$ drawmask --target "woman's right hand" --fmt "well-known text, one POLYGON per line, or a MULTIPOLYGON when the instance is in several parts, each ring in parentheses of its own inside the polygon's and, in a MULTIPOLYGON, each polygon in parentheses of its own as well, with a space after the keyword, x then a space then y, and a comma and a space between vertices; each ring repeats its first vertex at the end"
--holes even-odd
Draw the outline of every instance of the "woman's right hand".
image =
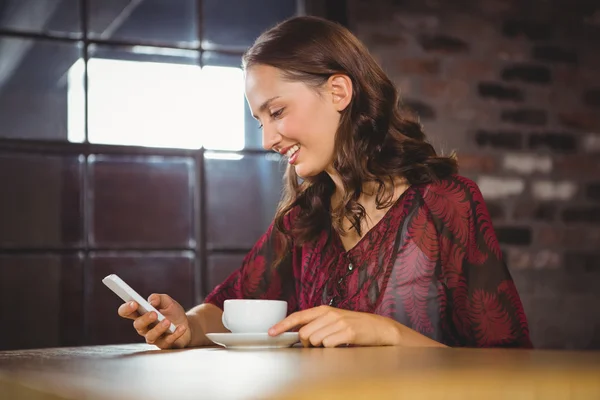
POLYGON ((165 294, 152 294, 148 300, 151 305, 164 315, 165 319, 160 324, 156 324, 158 315, 154 312, 149 312, 140 316, 137 310, 139 306, 137 302, 128 302, 121 305, 118 310, 118 313, 121 317, 134 320, 133 325, 138 334, 146 339, 146 343, 155 345, 161 349, 179 348, 183 348, 189 345, 191 341, 191 335, 189 321, 183 307, 169 296, 165 294), (169 333, 168 328, 171 322, 177 327, 174 333, 169 333))

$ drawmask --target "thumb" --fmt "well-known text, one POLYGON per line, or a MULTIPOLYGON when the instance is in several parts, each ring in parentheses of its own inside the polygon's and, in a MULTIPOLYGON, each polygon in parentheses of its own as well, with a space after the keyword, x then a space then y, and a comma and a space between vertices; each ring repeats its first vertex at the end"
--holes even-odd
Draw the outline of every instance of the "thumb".
POLYGON ((157 309, 164 309, 168 308, 172 303, 173 305, 173 299, 169 296, 165 294, 161 294, 153 293, 148 297, 148 301, 151 305, 157 309))

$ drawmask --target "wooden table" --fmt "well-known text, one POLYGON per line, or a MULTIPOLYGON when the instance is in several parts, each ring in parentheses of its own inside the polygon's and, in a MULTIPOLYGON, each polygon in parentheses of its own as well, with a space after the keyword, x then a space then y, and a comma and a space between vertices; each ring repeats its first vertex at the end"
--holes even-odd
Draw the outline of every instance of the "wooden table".
POLYGON ((428 348, 410 349, 396 347, 342 348, 331 349, 294 347, 289 349, 256 351, 207 348, 162 351, 145 344, 46 349, 0 352, 0 399, 218 399, 376 399, 397 398, 466 399, 553 399, 557 398, 600 399, 600 352, 573 352, 528 350, 438 349, 428 348))

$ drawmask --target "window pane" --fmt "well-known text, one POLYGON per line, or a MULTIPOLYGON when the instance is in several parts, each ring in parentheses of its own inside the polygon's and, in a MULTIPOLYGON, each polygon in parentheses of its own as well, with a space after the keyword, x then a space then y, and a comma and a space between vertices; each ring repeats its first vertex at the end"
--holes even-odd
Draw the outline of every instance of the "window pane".
MULTIPOLYGON (((259 128, 259 124, 253 117, 243 92, 244 88, 244 85, 242 81, 240 88, 241 93, 243 97, 243 102, 244 140, 243 147, 247 149, 258 149, 262 148, 262 133, 259 128)), ((205 66, 217 66, 235 68, 239 68, 241 65, 241 60, 242 54, 237 54, 223 53, 212 51, 205 51, 202 55, 202 64, 205 66)))
MULTIPOLYGON (((67 105, 68 71, 78 59, 82 57, 81 45, 12 38, 2 38, 0 42, 0 137, 26 139, 67 140, 67 105)), ((83 86, 83 78, 78 85, 83 86)), ((78 118, 84 118, 82 113, 78 118)))
POLYGON ((88 138, 91 143, 169 147, 198 148, 202 144, 199 133, 197 112, 200 90, 200 69, 194 52, 183 52, 167 55, 156 54, 160 49, 145 48, 136 53, 131 53, 100 46, 89 61, 88 68, 89 95, 88 100, 88 138))
POLYGON ((275 24, 296 14, 296 0, 261 0, 258 7, 255 1, 239 0, 202 0, 202 8, 203 46, 244 47, 249 47, 261 33, 275 24))
POLYGON ((237 150, 243 149, 245 140, 244 129, 244 108, 245 104, 244 91, 244 80, 242 70, 238 68, 218 66, 206 66, 202 68, 201 101, 199 109, 203 146, 208 149, 237 150))
MULTIPOLYGON (((203 146, 212 149, 239 151, 244 148, 244 112, 243 75, 240 68, 210 66, 200 69, 197 52, 188 50, 174 50, 145 47, 134 47, 134 53, 107 47, 94 48, 88 64, 89 83, 88 112, 88 139, 92 143, 150 146, 154 147, 199 148, 203 146)), ((83 102, 83 90, 76 83, 69 87, 69 112, 76 116, 83 102)), ((83 136, 80 123, 73 117, 69 122, 69 141, 81 141, 83 136)), ((74 64, 69 74, 69 81, 80 82, 84 73, 83 60, 74 64)))
POLYGON ((89 0, 89 36, 96 39, 139 40, 146 42, 197 45, 197 26, 196 0, 143 0, 139 1, 123 0, 89 0))
POLYGON ((79 0, 0 0, 0 28, 11 30, 51 34, 75 34, 79 37, 81 33, 80 24, 80 15, 79 0))

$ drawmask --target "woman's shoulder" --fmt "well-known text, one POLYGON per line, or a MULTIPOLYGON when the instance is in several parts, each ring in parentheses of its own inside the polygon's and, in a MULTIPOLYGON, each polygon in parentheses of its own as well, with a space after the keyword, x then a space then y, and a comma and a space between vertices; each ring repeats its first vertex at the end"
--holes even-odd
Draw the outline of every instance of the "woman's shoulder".
POLYGON ((423 197, 426 201, 431 200, 449 202, 470 202, 474 201, 479 202, 483 201, 483 197, 477 183, 471 179, 458 174, 453 174, 445 177, 440 178, 425 184, 419 185, 419 189, 423 197))
POLYGON ((283 221, 285 228, 289 230, 290 229, 295 225, 296 221, 298 218, 301 210, 300 206, 296 205, 290 209, 284 216, 283 221))

